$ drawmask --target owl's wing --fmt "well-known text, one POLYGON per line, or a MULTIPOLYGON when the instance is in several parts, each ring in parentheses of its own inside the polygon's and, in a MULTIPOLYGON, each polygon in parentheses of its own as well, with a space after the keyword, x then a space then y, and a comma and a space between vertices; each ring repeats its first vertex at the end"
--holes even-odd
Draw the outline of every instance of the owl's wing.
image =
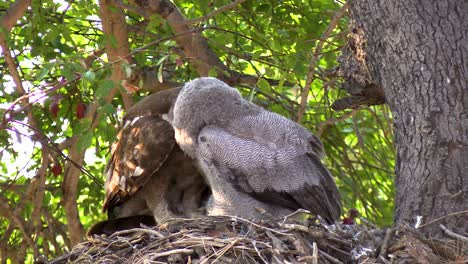
POLYGON ((149 95, 130 108, 125 115, 124 119, 129 120, 140 116, 149 115, 159 115, 168 113, 170 108, 173 106, 182 88, 178 87, 167 90, 162 91, 149 95))
POLYGON ((321 216, 329 221, 337 219, 341 213, 341 198, 332 176, 325 166, 320 162, 320 156, 323 152, 320 141, 304 128, 293 122, 269 112, 265 111, 255 116, 241 117, 234 121, 226 128, 211 126, 204 127, 199 135, 197 150, 199 156, 213 166, 218 166, 220 171, 229 170, 226 176, 236 189, 249 195, 262 202, 279 205, 293 210, 303 208, 321 216))
POLYGON ((111 152, 111 157, 107 165, 105 172, 107 176, 105 187, 106 192, 103 211, 112 212, 114 208, 125 202, 141 188, 159 169, 164 163, 172 151, 175 143, 174 132, 172 126, 159 115, 145 115, 136 117, 126 120, 124 125, 117 135, 118 141, 113 144, 111 152))

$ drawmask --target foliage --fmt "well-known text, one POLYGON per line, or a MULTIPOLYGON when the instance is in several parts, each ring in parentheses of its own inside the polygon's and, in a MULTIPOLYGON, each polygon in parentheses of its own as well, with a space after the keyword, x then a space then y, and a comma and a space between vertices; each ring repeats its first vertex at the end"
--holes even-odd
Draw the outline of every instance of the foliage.
MULTIPOLYGON (((1 257, 22 259, 34 252, 24 237, 26 232, 45 256, 55 256, 70 248, 65 212, 61 204, 62 183, 66 174, 71 142, 86 153, 79 184, 78 209, 81 222, 85 228, 106 217, 100 212, 103 196, 103 172, 110 146, 115 139, 118 123, 124 109, 123 98, 116 96, 109 101, 107 97, 116 84, 109 79, 113 63, 108 61, 104 50, 108 44, 117 45, 112 37, 103 34, 98 3, 89 0, 64 2, 56 0, 35 1, 25 14, 5 37, 13 56, 28 98, 20 102, 14 102, 23 95, 17 89, 4 57, 0 57, 0 62, 4 67, 0 68, 0 113, 3 117, 0 132, 0 187, 0 202, 9 205, 0 207, 0 236, 7 239, 0 242, 1 257), (46 166, 43 196, 39 201, 27 198, 37 193, 35 189, 28 188, 46 166), (99 118, 94 130, 91 117, 84 115, 95 102, 99 118), (26 231, 19 228, 13 217, 20 217, 25 223, 33 222, 26 231), (78 141, 69 140, 78 135, 78 141)), ((345 112, 332 112, 330 104, 344 93, 339 89, 341 82, 329 74, 337 64, 340 48, 345 44, 346 18, 341 19, 329 38, 321 39, 332 17, 341 4, 331 0, 310 0, 266 1, 247 1, 196 25, 223 63, 231 70, 259 77, 256 86, 242 84, 238 86, 245 95, 264 107, 296 120, 301 95, 309 69, 309 61, 319 42, 323 41, 323 47, 313 70, 314 77, 305 114, 302 123, 321 137, 327 150, 326 163, 337 179, 346 209, 357 208, 364 217, 379 225, 388 225, 392 222, 394 153, 392 148, 391 117, 386 107, 380 106, 345 112)), ((132 11, 126 11, 130 32, 128 37, 136 67, 149 67, 160 79, 183 82, 199 76, 195 69, 172 38, 173 34, 167 22, 157 14, 145 19, 132 11)), ((174 1, 188 20, 200 17, 232 2, 202 0, 195 4, 191 1, 174 1)), ((0 2, 0 15, 11 6, 14 1, 0 2)), ((132 95, 134 102, 144 97, 148 92, 142 90, 132 95)), ((134 65, 122 65, 123 70, 132 73, 134 65)))

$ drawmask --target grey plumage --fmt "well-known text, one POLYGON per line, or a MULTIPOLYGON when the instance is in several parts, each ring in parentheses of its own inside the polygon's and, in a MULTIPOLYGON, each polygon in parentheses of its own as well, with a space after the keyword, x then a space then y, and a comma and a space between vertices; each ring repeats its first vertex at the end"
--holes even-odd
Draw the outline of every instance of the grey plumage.
POLYGON ((196 159, 206 178, 213 192, 213 200, 208 212, 212 215, 227 214, 250 218, 262 217, 255 208, 261 207, 274 216, 281 216, 297 209, 303 208, 320 215, 329 221, 337 219, 341 212, 340 196, 332 176, 320 160, 324 153, 322 144, 318 138, 300 125, 279 115, 265 110, 243 99, 238 91, 219 80, 214 78, 200 78, 186 84, 177 98, 173 111, 171 122, 174 126, 176 141, 184 152, 196 159))

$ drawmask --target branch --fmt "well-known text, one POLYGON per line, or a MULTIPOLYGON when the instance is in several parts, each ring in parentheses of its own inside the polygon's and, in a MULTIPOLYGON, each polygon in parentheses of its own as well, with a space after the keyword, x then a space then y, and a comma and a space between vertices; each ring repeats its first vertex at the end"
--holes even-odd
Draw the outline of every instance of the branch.
POLYGON ((422 228, 429 225, 433 224, 446 218, 462 214, 467 214, 468 216, 468 210, 463 210, 465 211, 461 211, 450 213, 448 214, 435 219, 419 226, 418 229, 422 228))
POLYGON ((147 12, 147 17, 153 13, 157 13, 166 20, 174 33, 175 34, 181 34, 181 35, 175 38, 176 43, 184 50, 184 54, 190 59, 191 63, 196 69, 200 76, 208 76, 208 74, 211 69, 215 69, 218 74, 218 78, 229 81, 225 74, 225 73, 229 71, 214 52, 209 46, 205 38, 198 32, 194 32, 190 34, 182 34, 191 30, 191 28, 183 23, 186 21, 184 17, 173 3, 168 0, 150 0, 146 1, 138 0, 131 0, 131 1, 147 12))
POLYGON ((2 196, 0 196, 0 214, 4 216, 5 218, 10 219, 12 220, 21 231, 24 234, 23 237, 29 245, 33 250, 35 258, 39 256, 39 251, 36 245, 28 231, 28 229, 26 223, 23 218, 20 217, 16 212, 12 211, 11 207, 9 205, 9 201, 6 197, 2 196))
POLYGON ((49 149, 44 146, 41 150, 41 159, 42 157, 41 165, 36 176, 31 183, 35 188, 35 192, 34 197, 31 201, 33 205, 33 210, 31 214, 31 219, 32 219, 36 234, 41 230, 43 225, 42 223, 41 216, 43 197, 44 199, 45 188, 46 174, 50 164, 49 149))
MULTIPOLYGON (((107 47, 107 55, 110 61, 116 60, 117 62, 113 63, 113 70, 111 78, 116 85, 105 98, 106 103, 112 101, 117 91, 119 91, 118 87, 125 78, 124 74, 121 68, 122 63, 132 64, 128 59, 118 60, 127 56, 129 52, 128 36, 124 13, 110 10, 108 0, 99 0, 101 20, 104 32, 109 38, 111 35, 120 46, 116 48, 109 43, 107 47)), ((80 242, 84 236, 84 230, 80 221, 77 203, 79 177, 81 170, 74 165, 82 166, 84 161, 84 155, 85 151, 79 151, 76 143, 79 139, 79 135, 74 135, 71 140, 71 147, 69 151, 69 160, 65 166, 64 180, 62 185, 63 191, 62 201, 66 214, 71 244, 74 245, 80 242)), ((98 106, 97 102, 93 102, 90 106, 85 118, 89 118, 92 121, 89 129, 93 130, 97 127, 100 117, 97 111, 98 106)), ((125 107, 130 107, 133 103, 130 96, 123 91, 121 94, 124 101, 125 107)))
POLYGON ((8 33, 11 29, 23 15, 27 9, 31 4, 32 0, 17 0, 9 7, 7 11, 3 16, 0 21, 1 26, 2 26, 8 33))
POLYGON ((305 112, 308 99, 308 95, 310 91, 312 84, 314 80, 314 70, 316 66, 318 59, 326 39, 329 37, 333 30, 337 25, 339 21, 345 13, 348 7, 348 3, 345 3, 335 14, 331 20, 326 30, 322 35, 318 42, 317 46, 311 58, 309 65, 309 73, 308 71, 305 87, 301 95, 300 107, 298 111, 296 121, 300 123, 305 112))
POLYGON ((212 17, 220 13, 224 12, 228 10, 233 9, 238 5, 239 5, 247 0, 236 0, 236 1, 221 7, 207 14, 202 17, 190 20, 183 21, 179 22, 176 22, 177 24, 182 25, 187 25, 200 23, 207 20, 212 17))
POLYGON ((144 13, 144 16, 148 18, 154 13, 158 14, 167 21, 172 30, 177 37, 173 38, 176 42, 183 50, 185 55, 197 71, 200 76, 208 76, 210 70, 215 70, 218 78, 231 85, 240 83, 241 81, 250 84, 255 84, 259 77, 245 75, 237 72, 230 71, 221 61, 214 51, 209 46, 206 39, 200 34, 199 30, 194 30, 188 26, 188 22, 173 3, 168 0, 150 0, 146 1, 138 0, 133 0, 129 1, 140 7, 138 13, 144 13), (189 34, 186 32, 192 32, 189 34))
MULTIPOLYGON (((21 18, 24 13, 31 3, 31 0, 25 0, 23 1, 18 1, 10 6, 8 10, 6 15, 1 18, 1 22, 0 27, 5 29, 9 32, 18 19, 21 18)), ((12 56, 9 48, 6 41, 6 37, 4 34, 0 34, 0 45, 2 48, 4 57, 9 71, 13 79, 16 86, 17 91, 22 95, 26 93, 22 85, 21 79, 17 70, 16 64, 12 56)))
POLYGON ((445 234, 449 236, 464 242, 468 242, 468 237, 463 236, 452 231, 443 225, 441 224, 438 226, 443 230, 445 234))
MULTIPOLYGON (((127 86, 125 82, 127 78, 121 67, 123 63, 130 65, 134 63, 132 58, 128 56, 130 53, 130 46, 128 40, 128 31, 125 14, 122 10, 113 8, 111 3, 114 1, 106 0, 99 0, 100 14, 104 34, 109 38, 113 38, 115 40, 107 42, 106 50, 107 56, 109 61, 118 61, 112 64, 113 68, 111 79, 117 86, 122 85, 129 92, 135 92, 135 88, 127 86), (112 44, 114 41, 119 44, 117 46, 112 44)), ((132 98, 128 94, 121 90, 121 94, 126 109, 129 109, 133 104, 132 98)), ((114 93, 119 90, 115 86, 113 90, 110 94, 107 99, 111 99, 114 97, 114 93)))
MULTIPOLYGON (((137 6, 131 6, 124 3, 120 0, 114 0, 115 5, 123 9, 126 9, 141 15, 146 18, 150 18, 154 13, 158 14, 167 21, 174 34, 168 39, 174 39, 179 46, 183 49, 185 57, 189 58, 189 62, 194 66, 200 76, 208 76, 209 70, 215 70, 217 74, 217 78, 231 85, 245 84, 250 85, 255 85, 258 81, 259 77, 242 73, 228 69, 219 58, 214 51, 210 48, 206 39, 202 36, 200 32, 211 27, 193 28, 188 25, 211 17, 219 13, 234 8, 245 0, 239 0, 218 9, 201 18, 193 20, 187 21, 174 4, 168 0, 150 0, 146 1, 140 0, 130 0, 129 2, 137 6)), ((159 43, 168 38, 163 38, 148 45, 153 45, 159 43)), ((150 89, 160 91, 156 89, 150 89)), ((174 87, 174 85, 169 86, 174 87)))
MULTIPOLYGON (((21 201, 13 211, 13 215, 20 215, 25 207, 25 204, 31 200, 33 196, 34 188, 33 184, 28 184, 26 190, 27 191, 22 192, 22 194, 19 201, 21 201)), ((0 247, 2 250, 8 248, 8 242, 11 240, 9 239, 13 232, 14 231, 15 223, 14 221, 10 221, 10 222, 7 229, 6 229, 2 235, 2 239, 0 241, 0 247)), ((8 210, 3 212, 2 213, 1 206, 0 207, 0 215, 3 215, 8 214, 8 210)), ((0 200, 4 196, 0 194, 0 200)), ((8 203, 5 205, 9 207, 8 203)), ((18 258, 21 259, 21 257, 18 258)))
POLYGON ((353 110, 339 117, 334 118, 330 118, 320 123, 317 126, 316 125, 317 129, 316 135, 320 138, 324 130, 327 126, 332 125, 338 122, 340 122, 354 115, 356 115, 355 114, 357 110, 353 110))
MULTIPOLYGON (((36 232, 41 225, 42 227, 40 214, 42 206, 42 202, 44 195, 45 176, 48 165, 48 159, 47 150, 43 150, 43 161, 37 177, 35 177, 31 183, 27 193, 33 194, 34 200, 32 198, 33 206, 32 219, 36 232)), ((18 71, 18 67, 7 44, 6 37, 3 33, 0 36, 0 45, 2 49, 9 72, 14 81, 16 90, 20 96, 24 96, 26 92, 22 84, 21 78, 18 71)), ((8 199, 4 198, 1 206, 9 215, 24 234, 23 238, 33 250, 35 258, 39 256, 39 252, 31 235, 27 232, 26 225, 23 219, 17 213, 22 211, 25 202, 30 199, 24 199, 13 213, 8 204, 8 199)), ((16 23, 24 14, 24 13, 30 5, 31 1, 26 0, 24 1, 17 1, 11 5, 6 14, 0 20, 1 24, 0 27, 4 28, 9 32, 16 23)), ((34 128, 33 133, 40 142, 41 140, 40 133, 37 133, 38 129, 37 122, 33 115, 30 105, 30 103, 23 101, 22 104, 26 110, 29 124, 34 128)), ((11 224, 7 230, 7 231, 12 230, 11 224)))

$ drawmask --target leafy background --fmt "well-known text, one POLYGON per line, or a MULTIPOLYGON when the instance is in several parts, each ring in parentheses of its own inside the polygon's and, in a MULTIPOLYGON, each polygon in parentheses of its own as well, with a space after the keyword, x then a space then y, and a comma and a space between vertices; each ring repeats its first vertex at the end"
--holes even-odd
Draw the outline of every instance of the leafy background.
MULTIPOLYGON (((118 45, 115 40, 103 34, 99 13, 100 7, 95 1, 62 1, 43 0, 33 1, 32 6, 5 37, 8 46, 12 52, 30 105, 14 102, 23 95, 17 91, 4 57, 0 57, 0 114, 3 118, 0 129, 0 204, 0 238, 0 253, 3 261, 31 260, 38 253, 50 257, 56 256, 71 248, 65 214, 62 204, 62 186, 71 138, 78 134, 77 149, 87 151, 79 182, 78 210, 81 222, 86 230, 95 222, 106 218, 101 211, 104 177, 103 172, 110 146, 115 139, 120 119, 125 110, 122 97, 116 96, 109 101, 106 97, 115 85, 108 78, 112 71, 112 63, 107 60, 105 49, 107 44, 118 45), (42 170, 46 175, 42 198, 28 200, 28 187, 42 170), (97 102, 100 116, 96 129, 91 129, 91 119, 84 115, 92 102, 97 102), (24 223, 34 222, 22 231, 13 217, 20 217, 24 223), (27 242, 28 236, 38 246, 34 250, 27 242), (25 113, 29 109, 36 123, 31 125, 31 117, 25 113)), ((340 79, 333 76, 333 70, 337 67, 341 48, 346 44, 347 18, 342 17, 329 35, 323 38, 332 18, 344 3, 328 0, 306 0, 272 1, 247 1, 196 25, 211 47, 229 69, 259 77, 256 85, 238 85, 244 95, 265 108, 296 120, 301 94, 306 84, 307 76, 311 71, 313 78, 302 124, 320 136, 328 152, 325 161, 335 177, 342 194, 345 209, 357 208, 363 218, 380 226, 390 225, 392 220, 394 189, 394 151, 392 146, 391 115, 386 106, 379 106, 336 112, 330 107, 334 100, 346 95, 340 88, 340 79), (310 70, 310 61, 314 55, 318 62, 310 70)), ((135 65, 121 64, 124 72, 131 73, 135 67, 146 67, 160 79, 182 82, 195 78, 198 74, 172 38, 172 30, 164 19, 156 14, 147 19, 132 11, 126 11, 129 28, 129 40, 135 65)), ((224 0, 211 1, 203 0, 195 4, 191 1, 173 1, 187 19, 201 17, 232 2, 224 0)), ((149 93, 143 89, 130 95, 135 103, 149 93)), ((14 1, 1 1, 0 15, 4 14, 14 1)))

